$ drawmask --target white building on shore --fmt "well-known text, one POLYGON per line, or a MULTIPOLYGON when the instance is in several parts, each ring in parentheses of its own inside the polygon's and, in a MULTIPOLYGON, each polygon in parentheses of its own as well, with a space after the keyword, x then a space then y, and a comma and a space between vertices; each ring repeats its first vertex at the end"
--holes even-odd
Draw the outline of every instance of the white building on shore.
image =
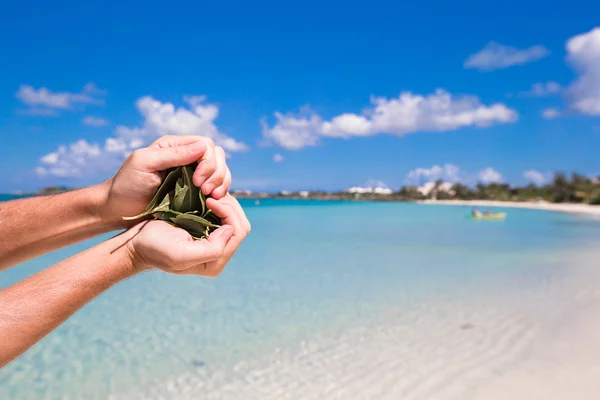
POLYGON ((454 184, 449 182, 442 182, 436 189, 436 182, 432 181, 417 188, 417 189, 423 196, 427 196, 431 194, 434 190, 436 195, 439 192, 444 192, 448 193, 452 195, 455 193, 452 189, 454 184))
POLYGON ((389 195, 393 193, 391 189, 383 187, 352 187, 346 190, 347 193, 362 194, 374 194, 389 195))

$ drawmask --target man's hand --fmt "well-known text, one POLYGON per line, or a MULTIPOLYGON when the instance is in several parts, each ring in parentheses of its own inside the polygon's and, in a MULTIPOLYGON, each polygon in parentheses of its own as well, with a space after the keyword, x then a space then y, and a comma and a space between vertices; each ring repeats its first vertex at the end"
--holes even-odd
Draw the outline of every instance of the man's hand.
POLYGON ((170 168, 189 164, 198 161, 198 166, 193 176, 193 183, 200 188, 203 193, 217 199, 224 197, 228 192, 231 182, 231 174, 226 164, 226 158, 224 150, 215 144, 210 138, 198 136, 164 136, 148 147, 134 151, 126 160, 115 176, 106 182, 107 194, 106 204, 102 206, 101 214, 104 219, 125 225, 122 221, 122 217, 133 216, 143 212, 162 181, 163 176, 162 172, 170 168))
POLYGON ((134 236, 128 242, 128 248, 133 260, 134 267, 141 270, 154 268, 175 274, 192 274, 210 277, 215 277, 219 275, 247 235, 250 231, 250 224, 237 200, 229 194, 220 199, 208 198, 207 205, 221 220, 223 225, 211 234, 207 239, 195 240, 185 231, 162 221, 149 221, 143 222, 131 229, 134 236))

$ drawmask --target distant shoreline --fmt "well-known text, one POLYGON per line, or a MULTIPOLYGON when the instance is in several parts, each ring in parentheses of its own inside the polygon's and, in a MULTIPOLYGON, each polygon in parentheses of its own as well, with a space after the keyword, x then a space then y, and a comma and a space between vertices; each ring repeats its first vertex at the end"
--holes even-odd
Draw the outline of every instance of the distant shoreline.
MULTIPOLYGON (((294 200, 333 201, 356 202, 387 202, 410 203, 428 205, 462 206, 475 207, 519 208, 524 209, 540 210, 571 213, 591 216, 600 217, 600 205, 592 205, 580 203, 552 203, 544 201, 506 201, 484 200, 424 200, 404 199, 388 195, 367 195, 353 197, 337 194, 328 194, 310 195, 306 197, 297 196, 254 195, 238 194, 232 194, 238 199, 254 200, 258 201, 271 199, 278 200, 294 200)), ((47 188, 36 193, 21 194, 18 196, 40 196, 65 192, 74 189, 51 188, 47 188)))
POLYGON ((280 197, 241 196, 235 198, 242 199, 251 199, 255 200, 276 199, 329 201, 366 202, 389 202, 408 203, 428 205, 462 206, 475 207, 516 208, 551 211, 600 217, 600 205, 593 205, 577 203, 553 203, 541 201, 505 201, 483 200, 410 200, 393 198, 382 196, 367 198, 345 198, 332 196, 330 197, 298 197, 294 196, 284 197, 280 197))
POLYGON ((498 201, 484 200, 424 200, 422 201, 417 201, 418 204, 433 205, 484 207, 516 208, 540 210, 563 212, 575 214, 580 214, 600 217, 600 206, 584 204, 570 203, 529 202, 498 201))

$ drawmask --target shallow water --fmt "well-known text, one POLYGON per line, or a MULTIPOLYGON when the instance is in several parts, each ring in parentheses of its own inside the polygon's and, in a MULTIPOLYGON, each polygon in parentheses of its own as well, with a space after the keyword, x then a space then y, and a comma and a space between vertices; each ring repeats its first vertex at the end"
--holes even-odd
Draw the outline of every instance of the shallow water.
MULTIPOLYGON (((462 344, 455 335, 437 338, 430 331, 450 325, 456 330, 485 314, 524 341, 485 334, 464 349, 491 346, 501 340, 503 352, 525 348, 551 324, 560 319, 568 307, 581 300, 581 292, 573 293, 566 289, 570 274, 581 262, 580 253, 600 255, 595 245, 600 237, 600 223, 585 217, 541 211, 509 209, 506 221, 475 221, 467 219, 468 207, 435 207, 412 204, 263 200, 258 207, 250 201, 242 202, 254 230, 221 276, 213 280, 150 272, 123 282, 93 301, 37 345, 0 372, 0 399, 104 399, 110 396, 194 398, 197 394, 222 398, 272 398, 249 390, 261 385, 247 376, 277 364, 279 372, 286 369, 286 360, 313 359, 313 370, 327 377, 329 364, 332 380, 321 383, 335 388, 344 385, 335 379, 341 368, 335 361, 357 351, 357 338, 375 334, 371 339, 385 343, 386 332, 394 332, 394 339, 382 353, 411 358, 426 348, 434 354, 443 354, 462 344), (531 299, 521 315, 514 312, 519 299, 531 299), (418 338, 430 335, 427 346, 418 338), (224 390, 230 386, 235 389, 228 396, 224 390), (542 306, 549 303, 556 304, 552 309, 542 306)), ((8 286, 22 278, 103 240, 106 236, 51 253, 0 274, 0 287, 8 286)), ((296 369, 287 376, 271 373, 267 387, 274 399, 305 392, 320 380, 296 369)), ((374 378, 367 383, 379 389, 369 398, 384 398, 386 394, 405 393, 402 384, 393 385, 394 374, 387 372, 388 385, 374 378)), ((349 393, 321 390, 314 398, 361 398, 357 386, 349 393)), ((420 393, 418 376, 412 380, 405 376, 408 395, 420 393)), ((356 354, 354 360, 367 369, 370 349, 366 354, 356 354)))

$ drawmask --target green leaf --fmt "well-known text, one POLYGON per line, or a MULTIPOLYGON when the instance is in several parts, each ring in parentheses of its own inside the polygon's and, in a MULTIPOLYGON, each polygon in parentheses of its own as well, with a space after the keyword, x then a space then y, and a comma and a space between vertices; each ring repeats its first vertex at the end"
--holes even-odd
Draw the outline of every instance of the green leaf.
POLYGON ((221 220, 213 213, 209 210, 207 210, 207 213, 202 216, 203 218, 216 225, 221 225, 221 220))
POLYGON ((204 214, 206 211, 207 210, 206 201, 204 194, 200 191, 199 192, 199 197, 201 205, 202 206, 198 209, 201 210, 201 214, 204 214))
POLYGON ((170 200, 172 196, 170 194, 166 195, 161 203, 161 204, 136 216, 132 217, 123 217, 124 220, 132 220, 141 218, 150 215, 170 210, 170 206, 171 202, 170 200))
POLYGON ((189 198, 190 194, 189 189, 185 183, 184 178, 180 177, 176 183, 174 194, 174 198, 173 202, 172 209, 179 212, 184 212, 191 211, 191 208, 189 208, 189 202, 190 204, 189 198))
POLYGON ((199 216, 191 214, 180 214, 175 217, 172 221, 183 228, 190 227, 190 229, 198 230, 202 231, 206 227, 217 228, 220 226, 211 222, 199 216))
POLYGON ((127 217, 123 217, 123 220, 133 220, 148 216, 155 212, 156 212, 157 205, 162 205, 162 204, 168 196, 169 192, 173 190, 175 183, 179 177, 181 173, 181 168, 177 168, 172 170, 168 173, 163 181, 157 190, 153 198, 147 206, 145 211, 135 216, 127 217))
POLYGON ((194 223, 190 221, 183 222, 175 217, 176 218, 171 218, 171 222, 177 227, 186 231, 193 237, 197 239, 201 239, 208 236, 207 228, 201 225, 194 223))
POLYGON ((146 209, 147 211, 155 208, 157 204, 160 204, 168 193, 172 191, 174 187, 176 182, 181 175, 181 168, 175 168, 168 173, 152 199, 148 205, 146 209))
POLYGON ((202 199, 202 195, 199 189, 193 182, 193 174, 195 170, 196 163, 185 166, 182 169, 183 177, 186 184, 188 188, 189 193, 189 197, 186 197, 186 211, 198 210, 203 213, 204 207, 202 199))
POLYGON ((162 220, 168 222, 172 222, 171 219, 177 217, 175 216, 181 214, 171 210, 166 210, 168 211, 158 212, 154 215, 157 219, 162 220))

